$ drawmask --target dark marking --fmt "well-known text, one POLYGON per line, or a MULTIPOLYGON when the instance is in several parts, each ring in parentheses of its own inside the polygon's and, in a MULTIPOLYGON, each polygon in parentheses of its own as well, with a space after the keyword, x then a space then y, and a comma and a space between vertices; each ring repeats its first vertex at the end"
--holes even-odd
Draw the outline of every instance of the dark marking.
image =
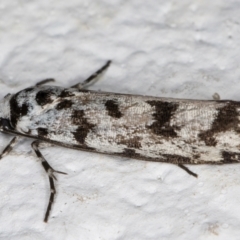
POLYGON ((129 149, 125 148, 123 154, 124 156, 132 158, 133 157, 137 155, 135 154, 137 154, 135 150, 131 149, 129 149))
POLYGON ((36 102, 41 106, 45 106, 43 105, 49 104, 53 102, 52 96, 55 95, 53 91, 50 89, 46 90, 43 90, 39 91, 36 95, 36 102))
POLYGON ((84 115, 84 111, 82 110, 74 110, 71 116, 72 120, 72 123, 75 125, 81 125, 83 123, 84 115))
POLYGON ((21 116, 27 115, 28 109, 28 104, 27 103, 23 103, 21 109, 21 116))
POLYGON ((62 100, 58 105, 57 103, 56 109, 59 110, 71 108, 71 107, 73 103, 71 100, 69 100, 65 99, 67 100, 62 100))
POLYGON ((164 163, 165 162, 176 164, 190 164, 192 163, 191 158, 182 156, 181 155, 173 154, 160 154, 164 157, 165 157, 164 163))
POLYGON ((74 94, 66 89, 65 89, 60 93, 59 97, 62 98, 70 97, 74 96, 74 94))
POLYGON ((119 110, 119 106, 116 100, 107 100, 105 104, 105 106, 108 112, 108 115, 115 118, 120 118, 122 117, 122 113, 119 110))
POLYGON ((84 117, 84 111, 82 110, 75 110, 72 115, 72 122, 73 124, 78 126, 78 127, 74 133, 73 131, 73 134, 76 140, 77 141, 81 144, 85 145, 85 139, 90 131, 95 127, 95 125, 88 122, 87 120, 88 119, 84 117))
POLYGON ((193 154, 193 158, 195 159, 199 159, 200 158, 200 154, 193 154))
POLYGON ((229 130, 233 130, 237 132, 240 132, 240 130, 238 126, 239 122, 238 118, 239 114, 237 111, 237 107, 240 107, 234 102, 228 102, 228 104, 222 108, 218 109, 218 113, 212 124, 211 129, 201 133, 198 135, 201 140, 204 141, 207 146, 216 146, 217 142, 214 136, 214 134, 221 132, 224 132, 229 130))
POLYGON ((131 158, 139 159, 147 161, 161 162, 165 162, 179 165, 184 164, 191 164, 193 163, 189 157, 186 157, 175 154, 160 154, 161 158, 153 158, 144 156, 138 153, 133 149, 125 148, 123 152, 121 153, 114 153, 114 155, 116 155, 131 158))
POLYGON ((223 160, 219 161, 222 163, 239 163, 240 161, 240 153, 232 152, 223 151, 222 154, 223 160))
POLYGON ((157 101, 153 100, 151 101, 147 101, 148 104, 155 107, 155 111, 152 115, 156 121, 151 125, 146 127, 152 130, 154 134, 160 135, 166 137, 176 137, 177 135, 178 134, 174 131, 178 129, 176 128, 178 127, 170 126, 170 122, 172 117, 174 113, 177 109, 178 108, 178 104, 169 102, 157 101))
POLYGON ((115 153, 116 155, 129 158, 137 158, 135 159, 141 158, 141 155, 137 153, 136 152, 134 149, 125 148, 123 152, 121 153, 115 153))
POLYGON ((38 135, 42 137, 46 137, 48 134, 48 129, 44 128, 38 128, 37 131, 38 131, 38 135))
POLYGON ((77 128, 75 132, 73 132, 74 138, 75 136, 76 141, 80 142, 79 143, 84 145, 85 143, 85 139, 87 136, 91 128, 88 128, 93 126, 92 124, 91 126, 87 125, 85 126, 81 126, 77 128))
POLYGON ((97 150, 96 149, 92 147, 88 147, 87 145, 80 145, 82 146, 78 145, 72 145, 70 146, 66 146, 70 148, 86 151, 93 152, 95 152, 96 154, 97 150))
POLYGON ((140 140, 143 138, 141 138, 137 136, 136 136, 132 138, 127 138, 121 135, 116 137, 121 139, 118 142, 118 139, 116 139, 118 144, 123 144, 127 146, 129 148, 140 149, 142 146, 140 140))
POLYGON ((25 116, 28 112, 28 105, 27 103, 23 103, 20 107, 18 104, 18 102, 17 100, 18 94, 15 94, 10 100, 10 118, 12 126, 15 128, 20 117, 25 116))

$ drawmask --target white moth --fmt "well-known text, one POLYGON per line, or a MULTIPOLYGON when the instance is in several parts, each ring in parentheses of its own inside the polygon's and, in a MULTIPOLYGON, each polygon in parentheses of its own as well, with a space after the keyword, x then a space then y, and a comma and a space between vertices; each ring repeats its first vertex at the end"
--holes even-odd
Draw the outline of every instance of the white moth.
POLYGON ((44 221, 47 222, 55 194, 54 179, 54 173, 64 173, 53 169, 44 158, 39 150, 39 144, 45 142, 65 147, 105 154, 109 154, 149 161, 165 162, 176 164, 193 176, 198 176, 182 164, 213 164, 236 163, 240 161, 240 121, 240 103, 233 101, 206 101, 163 98, 91 91, 85 89, 96 81, 103 72, 110 64, 109 60, 103 67, 83 82, 68 88, 43 85, 54 79, 47 79, 42 81, 35 86, 23 90, 15 94, 8 94, 0 103, 0 131, 16 135, 3 151, 1 157, 10 152, 13 146, 21 136, 35 139, 31 146, 40 160, 49 177, 51 191, 49 202, 44 221))

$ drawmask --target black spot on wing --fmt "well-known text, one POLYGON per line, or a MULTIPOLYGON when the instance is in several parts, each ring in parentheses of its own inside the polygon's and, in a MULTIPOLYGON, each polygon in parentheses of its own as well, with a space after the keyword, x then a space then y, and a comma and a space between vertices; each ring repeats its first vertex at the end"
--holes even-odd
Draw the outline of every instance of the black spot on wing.
POLYGON ((23 103, 21 107, 21 116, 23 116, 27 115, 28 111, 28 104, 27 103, 23 103))
POLYGON ((125 148, 123 154, 124 156, 128 157, 133 158, 139 155, 140 154, 137 154, 135 150, 131 149, 125 148))
POLYGON ((204 141, 207 146, 216 146, 217 142, 214 136, 214 134, 221 132, 224 132, 229 130, 233 130, 237 132, 240 132, 240 130, 238 126, 239 122, 238 118, 239 114, 236 107, 240 107, 239 105, 234 102, 228 102, 228 104, 222 108, 218 109, 218 113, 215 119, 212 124, 211 129, 210 129, 199 134, 199 138, 203 141, 204 141))
POLYGON ((143 139, 137 136, 131 138, 127 138, 127 137, 120 135, 122 136, 117 136, 116 141, 117 139, 117 144, 121 144, 125 145, 129 148, 140 149, 142 146, 140 141, 143 139))
POLYGON ((53 102, 52 96, 54 95, 55 97, 55 93, 50 89, 46 89, 48 90, 40 90, 36 95, 36 102, 41 106, 45 106, 43 105, 49 104, 53 102))
POLYGON ((85 143, 85 139, 90 131, 95 127, 95 125, 88 122, 83 110, 74 110, 72 114, 72 121, 73 125, 77 125, 78 126, 76 130, 73 133, 74 136, 77 142, 84 145, 85 143))
POLYGON ((18 94, 15 94, 10 100, 10 120, 13 127, 15 128, 20 117, 25 116, 28 112, 29 105, 26 103, 25 102, 21 105, 19 105, 17 100, 18 94))
POLYGON ((45 128, 38 128, 37 131, 38 131, 38 135, 42 137, 46 137, 48 134, 48 130, 45 128))
POLYGON ((63 100, 59 103, 57 104, 56 108, 57 110, 66 109, 70 108, 72 105, 73 104, 71 100, 66 99, 64 100, 63 100))
POLYGON ((83 125, 78 127, 74 133, 73 131, 73 134, 75 138, 76 141, 83 145, 85 144, 85 139, 87 136, 89 132, 92 128, 93 126, 88 124, 87 125, 83 125))
POLYGON ((222 157, 224 159, 219 162, 223 163, 239 163, 240 161, 240 153, 234 152, 223 151, 222 153, 222 157))
POLYGON ((154 134, 159 135, 166 137, 176 137, 177 135, 176 131, 174 131, 178 128, 170 125, 171 118, 178 107, 178 104, 169 102, 165 102, 161 101, 151 100, 152 101, 147 101, 148 104, 155 107, 155 112, 151 115, 154 117, 155 121, 149 126, 146 127, 150 129, 151 129, 154 134))
POLYGON ((72 123, 75 125, 82 125, 83 122, 87 120, 84 118, 84 110, 74 110, 71 116, 72 120, 72 123))
POLYGON ((120 118, 122 117, 122 113, 119 110, 119 106, 116 100, 107 100, 105 104, 106 110, 108 111, 108 115, 115 118, 120 118))

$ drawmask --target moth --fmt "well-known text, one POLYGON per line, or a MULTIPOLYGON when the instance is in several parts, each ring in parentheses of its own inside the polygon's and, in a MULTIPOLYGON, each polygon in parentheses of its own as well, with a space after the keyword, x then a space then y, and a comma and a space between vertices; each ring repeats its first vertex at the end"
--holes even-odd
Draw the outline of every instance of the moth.
POLYGON ((96 82, 102 74, 109 66, 112 61, 108 61, 105 65, 84 81, 68 88, 46 85, 55 79, 47 79, 40 82, 15 94, 8 94, 0 103, 0 131, 15 136, 1 153, 1 158, 9 153, 20 137, 33 138, 32 147, 48 175, 51 191, 47 209, 45 214, 44 221, 48 221, 49 216, 56 192, 54 182, 56 173, 67 174, 51 167, 39 149, 41 144, 48 143, 68 148, 113 155, 142 160, 176 164, 190 174, 197 178, 197 174, 188 169, 184 164, 215 164, 238 163, 240 159, 240 102, 227 100, 207 101, 165 98, 86 90, 89 86, 96 82))

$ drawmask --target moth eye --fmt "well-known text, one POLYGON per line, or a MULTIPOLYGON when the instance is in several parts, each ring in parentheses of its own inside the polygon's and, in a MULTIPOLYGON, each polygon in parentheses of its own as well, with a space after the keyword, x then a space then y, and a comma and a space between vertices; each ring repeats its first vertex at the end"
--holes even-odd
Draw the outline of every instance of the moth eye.
POLYGON ((10 94, 9 92, 7 95, 5 95, 4 99, 8 97, 10 94))
POLYGON ((0 118, 0 128, 3 129, 11 129, 11 126, 9 120, 4 118, 0 118))

